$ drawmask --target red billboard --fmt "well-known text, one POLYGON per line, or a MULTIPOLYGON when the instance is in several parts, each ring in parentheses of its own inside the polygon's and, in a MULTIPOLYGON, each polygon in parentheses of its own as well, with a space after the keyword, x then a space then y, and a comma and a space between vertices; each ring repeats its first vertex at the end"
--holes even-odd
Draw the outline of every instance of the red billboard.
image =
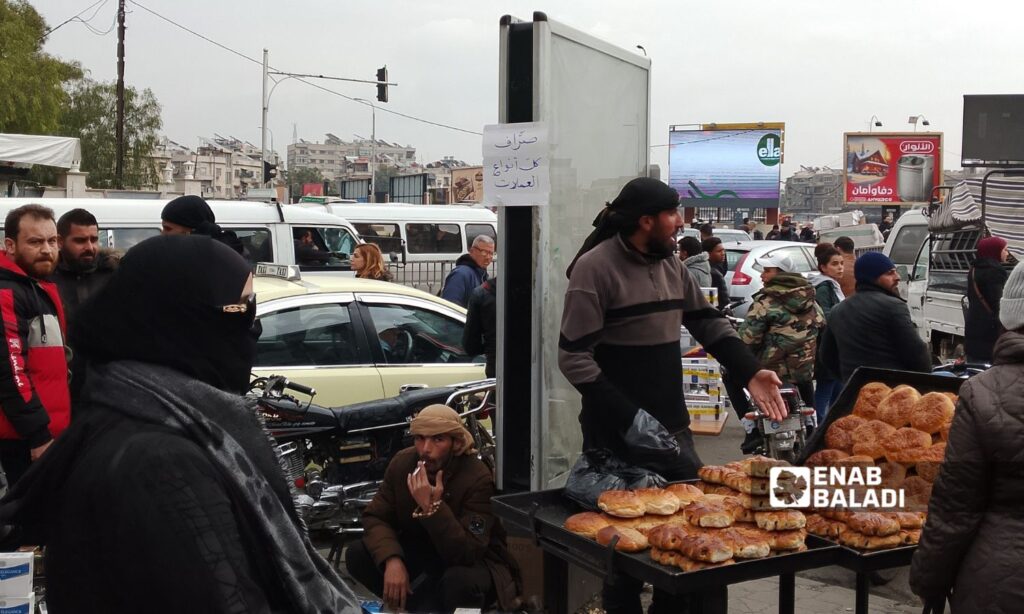
POLYGON ((844 153, 846 162, 844 176, 845 202, 850 205, 876 204, 909 205, 929 202, 933 188, 942 182, 942 133, 896 133, 862 132, 844 134, 844 153))
POLYGON ((323 183, 305 183, 302 187, 302 196, 323 196, 323 183))

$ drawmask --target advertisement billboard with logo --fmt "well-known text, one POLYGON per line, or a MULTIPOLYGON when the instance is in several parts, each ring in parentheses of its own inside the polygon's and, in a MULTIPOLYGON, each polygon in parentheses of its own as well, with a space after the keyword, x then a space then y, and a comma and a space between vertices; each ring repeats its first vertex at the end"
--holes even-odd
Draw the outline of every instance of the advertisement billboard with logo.
POLYGON ((942 176, 942 133, 886 133, 870 132, 866 133, 848 133, 844 135, 844 154, 846 162, 844 176, 845 202, 850 205, 907 205, 927 203, 930 199, 933 188, 941 184, 942 176))
POLYGON ((452 168, 451 173, 452 197, 452 202, 457 203, 469 202, 474 203, 481 202, 483 195, 483 166, 474 166, 475 167, 452 168))
POLYGON ((782 157, 782 130, 773 128, 762 129, 698 130, 671 130, 669 137, 669 185, 678 191, 683 205, 689 207, 717 207, 721 208, 778 207, 780 179, 780 164, 782 157))

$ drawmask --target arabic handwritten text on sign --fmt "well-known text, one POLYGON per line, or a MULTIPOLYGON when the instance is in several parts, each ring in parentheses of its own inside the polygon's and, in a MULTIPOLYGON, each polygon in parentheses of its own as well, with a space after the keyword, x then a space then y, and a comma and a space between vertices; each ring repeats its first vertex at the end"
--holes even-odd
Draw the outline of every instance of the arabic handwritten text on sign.
POLYGON ((484 203, 493 206, 536 205, 548 205, 550 191, 549 172, 549 146, 547 128, 543 122, 490 125, 485 126, 483 139, 484 203))

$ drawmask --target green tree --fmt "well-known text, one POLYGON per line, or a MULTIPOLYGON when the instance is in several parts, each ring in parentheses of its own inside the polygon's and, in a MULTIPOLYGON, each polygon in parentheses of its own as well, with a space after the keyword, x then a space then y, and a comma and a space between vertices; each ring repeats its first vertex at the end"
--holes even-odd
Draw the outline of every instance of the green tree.
POLYGON ((69 97, 63 85, 82 76, 81 68, 75 63, 67 63, 41 51, 47 29, 45 21, 33 7, 22 0, 0 0, 0 133, 53 134, 58 130, 62 110, 69 97))
POLYGON ((303 185, 309 183, 322 183, 324 179, 321 171, 314 167, 298 167, 287 171, 287 182, 290 194, 297 198, 302 192, 303 185))
MULTIPOLYGON (((87 78, 75 81, 68 90, 70 99, 61 118, 59 131, 62 135, 80 137, 82 150, 82 170, 89 173, 88 184, 96 188, 115 188, 116 160, 116 83, 97 82, 87 78)), ((125 188, 146 188, 155 185, 159 177, 152 155, 159 141, 158 133, 162 126, 161 107, 150 89, 139 90, 125 86, 125 153, 123 183, 125 188)))

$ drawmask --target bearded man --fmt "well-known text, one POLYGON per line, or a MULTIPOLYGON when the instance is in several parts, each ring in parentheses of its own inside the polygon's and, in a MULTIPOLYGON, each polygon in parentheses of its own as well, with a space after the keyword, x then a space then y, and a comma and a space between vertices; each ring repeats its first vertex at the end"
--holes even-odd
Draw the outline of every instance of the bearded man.
POLYGON ((60 217, 56 224, 59 250, 59 257, 52 281, 57 284, 70 325, 74 325, 74 315, 79 305, 96 293, 105 285, 116 268, 117 260, 112 253, 105 252, 100 249, 98 223, 93 214, 84 209, 77 208, 69 211, 60 217))
POLYGON ((362 516, 365 537, 346 548, 346 567, 352 576, 396 611, 451 612, 458 608, 518 610, 521 584, 518 568, 508 551, 503 528, 491 512, 490 501, 496 490, 490 470, 476 455, 472 438, 453 409, 440 404, 425 407, 409 425, 415 446, 400 451, 389 464, 382 485, 362 516))
POLYGON ((45 279, 54 272, 58 254, 58 239, 53 210, 36 204, 29 204, 9 211, 5 221, 4 255, 0 257, 0 317, 3 321, 4 343, 8 356, 0 362, 0 461, 9 483, 13 485, 48 448, 54 439, 68 426, 70 419, 70 400, 64 343, 65 329, 64 313, 57 287, 45 279))

